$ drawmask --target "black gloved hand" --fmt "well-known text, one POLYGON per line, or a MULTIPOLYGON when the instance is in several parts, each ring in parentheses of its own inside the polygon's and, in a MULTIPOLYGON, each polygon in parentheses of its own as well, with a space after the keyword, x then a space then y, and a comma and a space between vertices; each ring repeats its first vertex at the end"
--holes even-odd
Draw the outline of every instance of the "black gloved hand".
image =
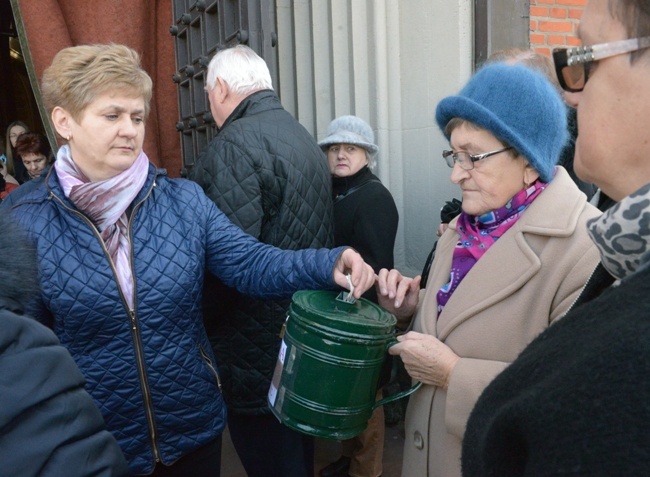
POLYGON ((444 206, 441 208, 440 215, 441 222, 446 224, 450 222, 454 218, 460 214, 462 210, 462 202, 455 198, 450 201, 446 201, 444 206))

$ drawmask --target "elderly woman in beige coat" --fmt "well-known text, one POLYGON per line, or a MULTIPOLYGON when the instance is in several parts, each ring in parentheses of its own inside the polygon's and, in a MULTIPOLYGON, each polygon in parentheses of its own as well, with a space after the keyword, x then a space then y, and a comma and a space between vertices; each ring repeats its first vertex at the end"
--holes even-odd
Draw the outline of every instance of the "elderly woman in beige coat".
POLYGON ((522 66, 495 64, 482 68, 457 95, 443 99, 437 107, 436 121, 450 141, 451 150, 442 153, 452 171, 451 180, 462 188, 463 210, 440 239, 426 290, 419 291, 420 278, 405 278, 397 271, 381 270, 378 281, 380 302, 404 323, 412 320, 412 330, 398 338, 399 343, 390 349, 391 354, 400 355, 410 376, 425 385, 409 398, 402 476, 460 476, 460 449, 467 419, 480 393, 494 377, 513 361, 526 345, 570 308, 600 258, 586 231, 585 222, 599 214, 562 168, 555 165, 566 139, 565 107, 555 89, 542 75, 522 66))

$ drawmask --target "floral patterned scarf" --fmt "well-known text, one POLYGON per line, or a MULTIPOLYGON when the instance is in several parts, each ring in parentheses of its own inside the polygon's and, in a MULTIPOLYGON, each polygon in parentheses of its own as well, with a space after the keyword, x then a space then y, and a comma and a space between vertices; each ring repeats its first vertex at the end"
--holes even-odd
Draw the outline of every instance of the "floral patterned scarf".
POLYGON ((149 161, 145 153, 141 152, 130 168, 107 180, 91 182, 76 165, 71 157, 69 145, 64 145, 59 149, 55 163, 56 172, 66 197, 95 224, 113 262, 119 283, 129 306, 133 309, 133 278, 130 263, 130 245, 128 237, 128 220, 126 211, 146 182, 149 161))
POLYGON ((474 265, 500 237, 515 224, 524 211, 545 188, 549 185, 538 180, 529 187, 520 191, 502 207, 480 216, 474 216, 461 212, 456 227, 459 238, 453 253, 452 263, 449 282, 442 287, 437 293, 438 313, 441 312, 455 290, 474 265))

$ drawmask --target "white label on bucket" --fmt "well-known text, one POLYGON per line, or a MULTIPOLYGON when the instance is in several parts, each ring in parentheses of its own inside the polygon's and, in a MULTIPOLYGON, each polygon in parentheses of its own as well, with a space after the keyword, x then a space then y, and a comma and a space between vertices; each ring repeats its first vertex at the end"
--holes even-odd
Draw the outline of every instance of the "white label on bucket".
POLYGON ((269 401, 271 407, 275 406, 275 402, 277 395, 277 388, 273 385, 275 384, 271 383, 268 394, 268 403, 269 401))
POLYGON ((281 345, 279 352, 278 358, 283 365, 285 361, 285 359, 286 351, 287 347, 284 341, 285 340, 282 340, 281 345))
POLYGON ((278 356, 278 359, 268 394, 268 401, 272 408, 275 404, 275 401, 277 397, 278 389, 282 373, 283 366, 285 359, 287 347, 283 339, 281 345, 278 356))

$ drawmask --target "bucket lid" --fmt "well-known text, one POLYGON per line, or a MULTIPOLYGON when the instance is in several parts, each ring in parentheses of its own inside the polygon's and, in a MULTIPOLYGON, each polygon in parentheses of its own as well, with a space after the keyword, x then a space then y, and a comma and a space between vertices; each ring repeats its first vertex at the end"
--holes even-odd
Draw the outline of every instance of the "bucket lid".
POLYGON ((293 313, 313 322, 344 331, 369 335, 381 335, 392 334, 397 320, 392 313, 372 302, 363 298, 357 299, 355 303, 347 303, 336 299, 338 292, 330 291, 312 291, 302 290, 293 294, 291 308, 293 313))

